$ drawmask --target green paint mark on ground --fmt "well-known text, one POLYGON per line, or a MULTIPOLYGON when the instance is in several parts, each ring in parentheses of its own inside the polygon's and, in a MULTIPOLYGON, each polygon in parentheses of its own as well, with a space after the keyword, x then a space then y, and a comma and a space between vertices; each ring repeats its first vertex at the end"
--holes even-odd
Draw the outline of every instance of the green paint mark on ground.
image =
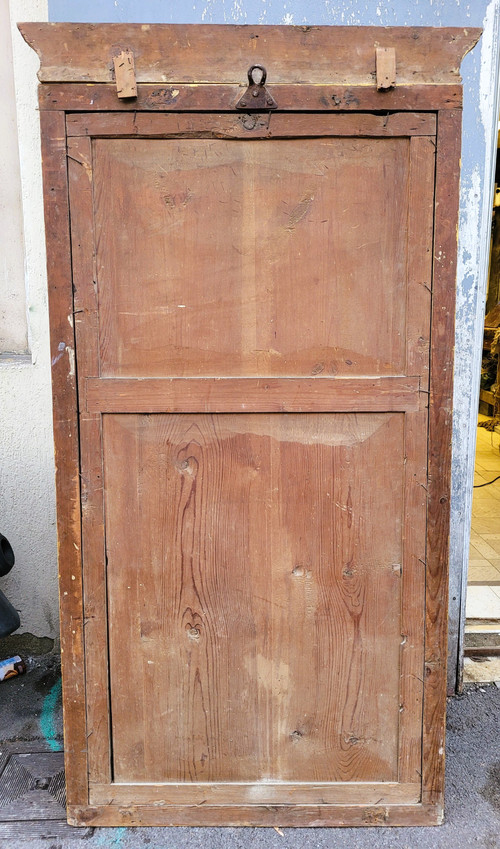
POLYGON ((61 698, 61 688, 62 690, 61 677, 53 686, 45 698, 43 704, 40 719, 40 725, 41 731, 51 751, 61 751, 62 747, 60 741, 56 738, 58 737, 55 717, 55 710, 61 698))
POLYGON ((127 830, 126 827, 119 827, 121 828, 111 829, 108 828, 99 833, 93 843, 94 846, 102 846, 111 847, 114 849, 118 849, 122 842, 124 836, 127 830))

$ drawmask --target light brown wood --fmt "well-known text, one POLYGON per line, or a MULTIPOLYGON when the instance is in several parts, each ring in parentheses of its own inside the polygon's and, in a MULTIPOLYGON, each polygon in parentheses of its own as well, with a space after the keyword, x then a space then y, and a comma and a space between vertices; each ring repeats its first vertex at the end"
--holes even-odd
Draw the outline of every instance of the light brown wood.
POLYGON ((213 138, 228 139, 271 138, 331 136, 367 137, 435 135, 436 120, 434 115, 425 113, 402 113, 391 115, 317 114, 313 115, 307 114, 295 115, 271 113, 261 115, 241 114, 226 115, 213 113, 208 120, 206 114, 148 113, 143 114, 117 113, 110 115, 98 113, 67 115, 67 136, 91 135, 97 137, 114 137, 119 138, 145 136, 153 138, 213 138))
POLYGON ((304 157, 298 160, 296 139, 265 139, 253 145, 238 139, 95 139, 95 217, 100 321, 101 373, 103 377, 222 376, 373 376, 404 374, 406 354, 406 279, 408 272, 408 233, 400 221, 419 214, 408 206, 409 138, 340 138, 300 140, 304 157), (127 209, 127 238, 119 225, 123 209, 127 209))
POLYGON ((269 84, 306 82, 317 84, 368 85, 375 87, 375 48, 389 44, 396 50, 398 61, 398 84, 457 84, 460 61, 478 40, 481 31, 477 29, 413 27, 244 26, 214 25, 199 26, 175 25, 105 24, 23 23, 18 25, 22 35, 41 57, 39 79, 44 82, 113 82, 112 57, 117 49, 133 49, 137 81, 147 83, 207 82, 246 84, 246 73, 251 64, 263 64, 267 70, 269 84))
POLYGON ((137 94, 137 87, 135 75, 134 56, 132 50, 123 50, 113 57, 113 63, 115 75, 117 96, 121 99, 136 98, 137 94))
POLYGON ((330 782, 324 783, 312 782, 297 784, 290 782, 264 782, 260 784, 240 782, 208 783, 186 783, 136 784, 91 785, 90 805, 118 805, 123 806, 158 803, 168 806, 181 804, 198 805, 280 805, 286 799, 287 804, 385 805, 393 803, 415 805, 420 801, 420 779, 417 783, 405 785, 398 783, 382 782, 369 784, 361 782, 355 784, 330 782))
MULTIPOLYGON (((125 826, 146 826, 155 825, 166 826, 181 825, 188 826, 199 825, 201 817, 205 826, 304 827, 328 827, 339 826, 346 827, 429 826, 440 825, 443 821, 443 807, 428 804, 406 805, 387 804, 389 805, 295 805, 200 806, 186 806, 132 805, 119 807, 119 822, 125 826)), ((113 826, 117 823, 116 805, 105 806, 73 807, 68 808, 68 822, 73 825, 113 826)))
POLYGON ((306 414, 166 415, 105 415, 104 445, 111 699, 114 781, 260 781, 270 779, 313 781, 395 781, 398 770, 399 674, 401 589, 404 414, 400 414, 306 414))
POLYGON ((396 52, 394 48, 390 47, 376 47, 376 76, 377 90, 384 92, 394 87, 396 83, 396 52))
MULTIPOLYGON (((425 409, 420 412, 405 416, 405 495, 404 550, 402 578, 403 586, 401 655, 400 754, 399 781, 412 781, 422 774, 422 756, 420 743, 424 657, 422 634, 424 629, 425 611, 421 601, 425 594, 427 468, 425 443, 427 438, 428 415, 425 409)), ((406 373, 419 375, 422 398, 428 407, 430 321, 432 280, 432 248, 434 217, 434 161, 435 139, 413 138, 411 142, 410 187, 408 228, 408 267, 407 312, 409 319, 406 332, 407 348, 406 373)))
POLYGON ((217 412, 269 412, 273 411, 292 412, 320 412, 333 411, 342 412, 415 411, 428 402, 427 396, 422 399, 418 378, 328 378, 316 377, 309 380, 290 378, 207 378, 111 379, 87 378, 86 383, 86 398, 87 410, 92 413, 217 412))
POLYGON ((320 28, 259 28, 218 28, 48 27, 41 31, 43 76, 68 82, 42 85, 49 266, 53 318, 56 430, 60 469, 62 627, 65 650, 65 721, 70 822, 99 825, 431 825, 442 821, 451 376, 460 116, 459 57, 479 33, 454 30, 389 30, 374 44, 375 30, 344 33, 320 28), (283 113, 256 116, 232 113, 243 82, 237 71, 249 45, 253 58, 268 57, 268 83, 283 113), (123 49, 135 51, 139 83, 134 115, 127 102, 117 111, 111 58, 123 49), (386 44, 396 47, 399 85, 392 91, 376 92, 375 49, 386 44), (211 85, 206 84, 208 34, 221 48, 211 85), (69 175, 74 302, 71 296, 65 151, 69 175), (169 67, 168 81, 149 77, 160 50, 169 67), (70 322, 75 321, 78 393, 71 364, 70 322), (415 85, 405 85, 411 57, 421 59, 415 85), (338 58, 349 46, 354 57, 347 80, 338 58), (108 57, 92 86, 97 50, 108 57), (63 68, 65 51, 71 47, 74 65, 63 68), (80 468, 75 438, 79 402, 80 468), (57 31, 68 41, 48 45, 57 31))
POLYGON ((460 163, 460 113, 439 113, 436 158, 436 217, 433 259, 433 293, 429 422, 428 499, 426 589, 425 689, 423 723, 423 801, 443 805, 444 790, 447 632, 449 525, 451 462, 453 366, 454 313, 458 225, 458 202, 460 163))
MULTIPOLYGON (((140 110, 169 112, 196 111, 232 111, 242 94, 243 86, 222 84, 200 85, 192 84, 162 85, 140 84, 137 88, 137 99, 128 103, 117 100, 115 87, 110 84, 54 83, 41 85, 39 89, 39 105, 42 110, 64 109, 71 112, 84 111, 136 111, 140 110)), ((334 111, 384 110, 413 111, 461 107, 462 99, 462 90, 460 85, 424 85, 398 86, 398 91, 378 92, 375 87, 365 86, 313 85, 303 84, 291 85, 267 86, 279 104, 280 111, 334 111)))
POLYGON ((54 443, 55 449, 59 585, 59 600, 64 710, 66 783, 68 805, 86 805, 88 800, 87 773, 83 616, 82 603, 82 580, 78 424, 76 391, 75 348, 71 275, 68 192, 66 160, 65 116, 61 111, 41 115, 42 152, 49 303, 51 319, 50 331, 52 378, 54 443))
POLYGON ((72 212, 71 225, 75 333, 78 355, 78 390, 80 402, 80 465, 82 532, 82 553, 85 564, 85 578, 83 590, 85 634, 85 667, 86 679, 93 682, 93 693, 87 704, 88 742, 88 773, 102 781, 111 782, 107 645, 107 627, 104 520, 103 475, 101 436, 101 417, 97 411, 88 413, 84 408, 86 374, 98 372, 98 311, 97 294, 93 283, 95 273, 93 253, 86 249, 93 242, 92 183, 92 155, 90 138, 69 139, 67 153, 70 200, 72 212))

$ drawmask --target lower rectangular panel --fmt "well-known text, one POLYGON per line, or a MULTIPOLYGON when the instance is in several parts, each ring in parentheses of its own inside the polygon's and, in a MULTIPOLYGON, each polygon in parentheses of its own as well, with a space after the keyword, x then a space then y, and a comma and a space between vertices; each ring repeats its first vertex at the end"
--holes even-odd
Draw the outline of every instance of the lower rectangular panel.
MULTIPOLYGON (((103 416, 110 676, 114 783, 108 793, 122 795, 121 784, 185 782, 188 805, 198 783, 244 782, 252 784, 256 802, 270 793, 269 782, 351 783, 354 798, 358 783, 384 783, 375 801, 371 793, 359 800, 363 804, 380 800, 391 783, 395 802, 417 801, 415 785, 398 784, 401 729, 420 705, 400 707, 400 677, 403 549, 405 425, 404 413, 340 413, 267 414, 116 414, 103 416)), ((280 802, 274 785, 272 805, 280 802)), ((234 802, 246 802, 245 793, 234 802)))

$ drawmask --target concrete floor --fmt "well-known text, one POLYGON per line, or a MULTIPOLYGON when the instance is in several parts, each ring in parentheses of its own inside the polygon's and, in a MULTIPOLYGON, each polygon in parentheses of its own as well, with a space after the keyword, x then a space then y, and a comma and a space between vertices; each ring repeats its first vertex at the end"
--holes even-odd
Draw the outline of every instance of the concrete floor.
MULTIPOLYGON (((72 829, 68 835, 40 839, 26 836, 28 827, 20 820, 16 825, 16 834, 0 840, 0 845, 14 849, 91 849, 98 847, 117 849, 227 849, 361 849, 459 849, 464 846, 485 849, 500 849, 500 688, 493 685, 469 685, 463 696, 449 700, 448 711, 446 823, 439 828, 282 829, 282 835, 273 829, 209 828, 90 829, 74 837, 72 829)), ((29 668, 27 675, 0 684, 0 733, 2 742, 21 741, 26 746, 40 744, 54 752, 62 747, 59 663, 57 655, 50 653, 42 656, 28 658, 29 668)))

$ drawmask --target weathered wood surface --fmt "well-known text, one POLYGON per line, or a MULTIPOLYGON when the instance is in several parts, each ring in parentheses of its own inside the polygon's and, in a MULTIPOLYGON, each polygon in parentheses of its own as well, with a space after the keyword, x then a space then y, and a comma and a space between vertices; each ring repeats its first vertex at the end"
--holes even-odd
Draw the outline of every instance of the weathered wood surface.
POLYGON ((368 114, 308 114, 294 115, 275 113, 259 115, 240 114, 228 115, 216 113, 210 116, 203 114, 129 114, 70 114, 67 118, 67 136, 87 135, 101 137, 179 137, 190 138, 211 137, 225 139, 258 137, 263 138, 333 136, 361 137, 410 136, 434 136, 436 131, 436 119, 434 114, 404 112, 383 116, 368 114))
POLYGON ((206 27, 195 31, 197 58, 183 36, 191 28, 27 25, 57 60, 41 69, 47 80, 70 50, 64 84, 45 85, 40 94, 46 135, 44 160, 55 372, 54 394, 62 549, 61 582, 70 822, 99 825, 431 825, 442 820, 450 420, 460 96, 456 66, 479 32, 435 30, 423 45, 425 30, 379 30, 393 39, 375 44, 376 30, 365 32, 346 81, 328 63, 337 36, 329 28, 258 28, 212 28, 220 46, 229 29, 234 42, 211 63, 219 85, 185 85, 209 67, 206 27), (242 91, 237 72, 249 45, 253 63, 269 49, 271 29, 276 47, 268 83, 298 115, 215 115, 242 91), (136 113, 116 111, 111 55, 133 48, 140 69, 136 113), (375 47, 395 47, 399 77, 394 91, 375 91, 375 47), (70 331, 75 320, 80 410, 81 501, 85 581, 81 586, 75 374, 70 331), (54 107, 71 109, 109 110, 109 114, 67 115, 74 305, 71 298, 64 118, 54 107), (146 64, 136 44, 110 41, 110 31, 132 33, 152 48, 146 64), (313 102, 347 114, 299 114, 313 102), (384 103, 407 114, 355 114, 384 103), (411 59, 423 54, 409 85, 399 89, 411 59), (82 631, 84 621, 88 696, 85 714, 82 631), (312 75, 304 88, 296 84, 308 55, 312 75), (434 146, 436 97, 440 97, 437 161, 434 146), (99 63, 97 85, 81 83, 84 59, 91 81, 99 63), (159 48, 169 67, 157 81, 159 48), (429 481, 426 467, 429 388, 429 481), (182 106, 193 114, 160 114, 182 106), (66 26, 67 43, 53 38, 66 26), (165 47, 166 32, 179 38, 165 47))
POLYGON ((376 48, 376 77, 377 89, 380 91, 386 91, 394 87, 396 83, 396 50, 391 47, 387 48, 376 48))
POLYGON ((278 411, 287 412, 364 412, 414 411, 427 404, 427 397, 421 398, 419 378, 328 378, 316 377, 309 380, 292 378, 186 378, 129 379, 125 378, 90 378, 86 380, 86 403, 88 412, 119 413, 130 412, 145 413, 168 412, 270 412, 278 411))
POLYGON ((104 415, 104 460, 114 781, 261 781, 266 778, 294 781, 395 781, 398 773, 399 676, 404 455, 404 414, 316 414, 161 415, 104 415))
POLYGON ((321 827, 344 827, 431 826, 443 823, 443 809, 439 806, 426 804, 408 805, 389 804, 385 805, 269 805, 213 806, 203 805, 184 806, 138 805, 133 804, 120 807, 118 815, 114 805, 79 807, 68 808, 68 821, 73 825, 114 826, 118 822, 124 826, 194 826, 202 824, 206 826, 321 827))
POLYGON ((423 724, 423 801, 442 805, 444 792, 447 634, 448 614, 448 571, 453 383, 453 352, 458 221, 458 203, 461 143, 459 114, 439 112, 436 159, 436 216, 433 261, 433 301, 431 335, 431 361, 429 417, 428 502, 426 590, 425 685, 423 724))
MULTIPOLYGON (((163 85, 139 84, 137 88, 137 99, 129 102, 117 99, 115 85, 103 83, 53 83, 39 85, 39 105, 41 110, 92 111, 167 111, 233 111, 244 89, 245 85, 209 84, 203 85, 191 84, 163 85)), ((462 88, 458 85, 425 85, 399 86, 397 91, 378 92, 375 88, 367 86, 311 85, 306 84, 294 85, 267 86, 279 104, 279 111, 360 111, 381 110, 416 111, 428 109, 459 108, 462 102, 462 88)))
POLYGON ((116 92, 119 99, 135 98, 137 95, 137 85, 135 76, 134 55, 132 51, 128 50, 121 50, 117 55, 113 57, 113 63, 115 75, 116 87, 116 92))
POLYGON ((92 246, 94 241, 92 199, 92 155, 90 138, 68 139, 68 172, 71 212, 72 263, 74 299, 74 320, 78 360, 81 504, 82 524, 82 552, 85 565, 83 592, 85 627, 85 671, 87 681, 92 682, 92 695, 87 701, 88 745, 88 773, 101 781, 111 781, 107 640, 107 625, 104 521, 103 470, 101 435, 101 417, 97 411, 88 413, 85 409, 85 374, 99 372, 98 343, 98 308, 97 293, 93 282, 95 278, 94 257, 92 246))
POLYGON ((375 376, 404 374, 406 357, 406 322, 414 320, 408 315, 405 290, 409 268, 407 231, 400 221, 408 220, 409 138, 336 138, 265 140, 250 144, 242 140, 196 139, 97 139, 94 143, 95 169, 94 182, 97 272, 100 307, 101 376, 105 377, 222 376, 375 376), (123 210, 127 211, 127 232, 122 227, 123 210))
POLYGON ((375 52, 377 47, 392 47, 396 50, 398 84, 457 84, 460 61, 478 40, 481 31, 477 29, 409 27, 248 26, 218 25, 191 26, 181 25, 23 23, 18 25, 24 38, 37 52, 41 60, 39 79, 44 82, 112 82, 114 78, 112 57, 118 49, 134 50, 136 81, 148 83, 189 82, 245 83, 247 70, 251 64, 263 64, 267 69, 269 83, 301 83, 353 85, 375 85, 375 52))
POLYGON ((69 805, 83 805, 88 801, 83 620, 79 456, 73 305, 66 152, 65 117, 63 112, 41 114, 42 151, 49 306, 51 319, 50 330, 57 511, 59 590, 64 718, 67 797, 69 805))
POLYGON ((263 782, 258 786, 254 783, 240 781, 218 783, 149 783, 133 784, 115 783, 111 785, 92 785, 90 791, 90 805, 118 804, 122 806, 151 804, 160 802, 165 805, 231 805, 258 804, 262 805, 297 804, 375 805, 400 804, 417 805, 420 799, 420 782, 406 785, 398 782, 358 782, 354 783, 318 782, 298 783, 274 781, 263 782))

